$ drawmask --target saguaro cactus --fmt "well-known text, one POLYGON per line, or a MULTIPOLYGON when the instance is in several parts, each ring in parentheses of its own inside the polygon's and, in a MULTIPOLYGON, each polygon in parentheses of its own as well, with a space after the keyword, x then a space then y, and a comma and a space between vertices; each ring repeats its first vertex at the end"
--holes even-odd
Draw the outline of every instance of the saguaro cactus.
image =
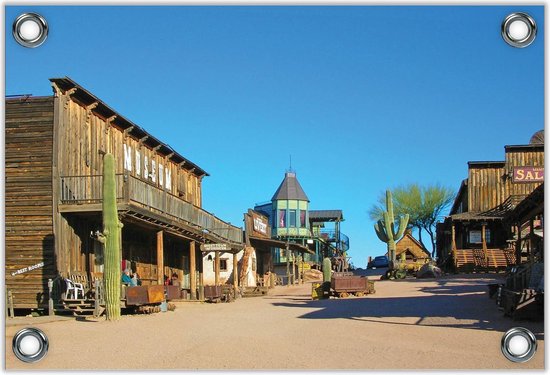
POLYGON ((395 225, 395 219, 393 209, 393 205, 391 192, 387 189, 386 194, 386 211, 383 212, 383 219, 379 220, 375 225, 375 230, 378 237, 381 241, 387 243, 390 265, 389 267, 393 269, 396 260, 395 249, 396 242, 402 237, 408 223, 409 215, 407 214, 399 218, 399 224, 396 230, 395 225))
POLYGON ((121 315, 120 302, 121 276, 121 243, 120 245, 122 223, 119 223, 116 199, 115 162, 113 154, 105 154, 103 161, 103 203, 102 207, 103 215, 103 233, 99 236, 99 240, 103 243, 104 249, 104 276, 106 312, 107 320, 119 320, 121 315))
POLYGON ((328 298, 328 293, 330 292, 331 280, 331 270, 332 264, 330 258, 326 257, 323 260, 323 264, 322 268, 323 274, 323 289, 325 297, 328 298))

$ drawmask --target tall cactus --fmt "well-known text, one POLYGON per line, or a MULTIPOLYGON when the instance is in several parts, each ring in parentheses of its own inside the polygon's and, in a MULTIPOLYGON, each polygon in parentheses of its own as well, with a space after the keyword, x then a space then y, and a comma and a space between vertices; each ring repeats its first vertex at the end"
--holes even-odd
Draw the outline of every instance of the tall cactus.
POLYGON ((394 267, 396 259, 395 250, 396 243, 403 235, 408 223, 409 215, 407 214, 399 218, 399 224, 397 228, 395 228, 395 221, 391 191, 387 190, 386 193, 386 211, 383 212, 383 219, 378 221, 375 225, 375 230, 378 237, 381 241, 387 243, 388 252, 390 260, 390 268, 394 267))
POLYGON ((115 160, 113 154, 105 154, 103 161, 103 232, 99 237, 100 242, 102 242, 104 247, 104 274, 106 313, 107 320, 115 321, 120 319, 121 314, 120 301, 121 277, 121 233, 122 223, 119 222, 118 215, 116 197, 115 160))
POLYGON ((329 298, 331 285, 331 272, 332 264, 330 258, 326 257, 323 260, 322 270, 323 272, 323 282, 322 286, 323 292, 323 298, 329 298))
POLYGON ((332 266, 330 258, 326 257, 323 261, 323 282, 329 282, 330 284, 331 278, 331 268, 332 266))

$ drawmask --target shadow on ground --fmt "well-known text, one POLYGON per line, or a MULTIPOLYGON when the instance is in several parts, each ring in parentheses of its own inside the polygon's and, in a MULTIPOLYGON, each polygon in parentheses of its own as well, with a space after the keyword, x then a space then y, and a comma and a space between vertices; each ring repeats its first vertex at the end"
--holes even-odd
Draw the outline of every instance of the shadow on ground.
MULTIPOLYGON (((505 316, 498 309, 494 299, 488 297, 487 281, 461 280, 458 286, 455 280, 440 280, 434 287, 419 287, 415 296, 390 297, 370 296, 360 298, 352 297, 343 299, 313 300, 305 296, 293 296, 285 298, 285 302, 273 302, 273 306, 297 308, 307 308, 312 310, 298 317, 302 319, 349 319, 360 321, 397 325, 409 325, 428 326, 486 330, 504 332, 513 327, 521 326, 531 330, 541 340, 544 336, 544 321, 515 321, 505 316)), ((412 279, 396 281, 400 283, 416 283, 420 281, 412 279)))

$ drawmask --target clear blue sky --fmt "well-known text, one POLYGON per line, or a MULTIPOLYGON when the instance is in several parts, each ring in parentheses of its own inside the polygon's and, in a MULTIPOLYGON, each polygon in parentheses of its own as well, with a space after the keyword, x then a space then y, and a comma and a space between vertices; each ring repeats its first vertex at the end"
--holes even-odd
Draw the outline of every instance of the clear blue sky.
POLYGON ((456 190, 467 175, 468 160, 504 160, 504 144, 526 144, 533 133, 544 127, 544 7, 397 7, 73 7, 16 7, 6 7, 6 94, 51 95, 49 77, 69 76, 106 102, 109 106, 167 143, 211 174, 203 183, 203 208, 240 227, 244 212, 258 202, 269 200, 282 180, 292 154, 292 166, 314 209, 343 209, 345 220, 341 230, 350 237, 352 262, 364 268, 367 257, 385 253, 385 244, 377 239, 367 212, 382 190, 409 182, 440 183, 456 190), (11 36, 11 23, 23 11, 35 11, 46 17, 51 29, 47 42, 35 50, 18 46, 11 36), (514 11, 526 11, 536 20, 540 31, 533 45, 519 50, 506 45, 500 35, 500 25, 505 16, 514 11))

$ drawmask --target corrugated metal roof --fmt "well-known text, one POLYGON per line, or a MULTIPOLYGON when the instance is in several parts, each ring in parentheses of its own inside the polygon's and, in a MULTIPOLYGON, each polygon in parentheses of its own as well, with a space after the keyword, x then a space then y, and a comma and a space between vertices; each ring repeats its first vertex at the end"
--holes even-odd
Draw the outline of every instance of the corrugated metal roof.
POLYGON ((316 222, 337 221, 343 221, 344 219, 342 210, 310 210, 309 213, 309 217, 310 221, 316 222))
POLYGON ((309 201, 309 200, 297 179, 295 172, 286 172, 285 177, 272 198, 272 200, 296 200, 309 201))

